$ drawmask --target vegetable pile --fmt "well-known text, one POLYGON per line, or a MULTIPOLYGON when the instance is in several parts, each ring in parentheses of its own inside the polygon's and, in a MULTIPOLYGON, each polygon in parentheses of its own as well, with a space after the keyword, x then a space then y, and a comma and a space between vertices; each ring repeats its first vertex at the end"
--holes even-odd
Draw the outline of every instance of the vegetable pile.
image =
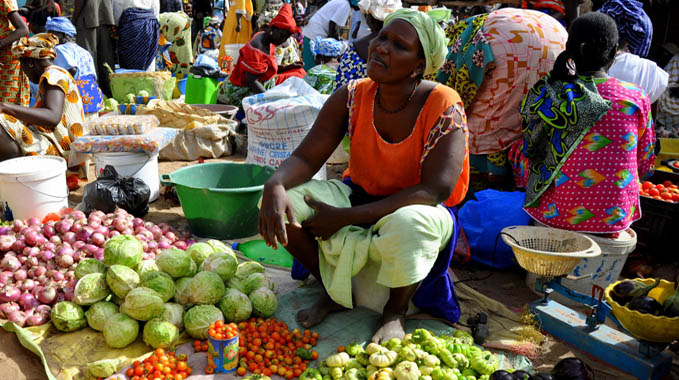
POLYGON ((657 278, 654 283, 648 285, 640 281, 630 280, 622 281, 613 288, 610 293, 612 299, 621 305, 644 314, 650 314, 656 316, 662 316, 672 318, 679 317, 679 276, 676 282, 674 294, 666 299, 662 305, 656 299, 649 296, 649 293, 661 282, 657 278))
POLYGON ((220 241, 213 240, 193 244, 185 251, 175 246, 161 251, 154 260, 149 259, 143 260, 143 244, 136 236, 118 235, 108 240, 103 247, 104 253, 103 262, 94 259, 82 260, 75 269, 77 280, 72 301, 61 301, 51 310, 52 319, 56 328, 64 332, 74 331, 87 326, 102 332, 108 347, 123 348, 135 341, 141 333, 144 343, 154 348, 170 349, 175 345, 183 328, 194 339, 207 339, 211 327, 217 322, 242 322, 252 314, 267 317, 276 312, 277 300, 273 292, 273 283, 263 274, 264 268, 257 262, 244 262, 239 265, 235 253, 220 241))
POLYGON ((671 203, 675 203, 679 202, 679 186, 675 185, 670 181, 665 181, 661 184, 655 184, 649 181, 645 181, 639 185, 640 187, 640 195, 658 200, 660 200, 671 203))
POLYGON ((187 356, 183 354, 177 354, 171 350, 167 352, 161 348, 158 348, 148 357, 142 361, 135 361, 130 368, 127 369, 126 374, 129 380, 154 379, 183 380, 192 374, 192 368, 187 365, 187 356))
MULTIPOLYGON (((95 210, 88 217, 81 211, 64 211, 62 217, 52 213, 42 222, 36 218, 25 220, 16 220, 0 227, 0 255, 4 255, 0 263, 0 318, 6 318, 20 326, 36 326, 48 322, 54 304, 62 300, 75 301, 76 282, 89 273, 102 273, 106 266, 101 262, 105 257, 105 245, 107 241, 128 234, 119 251, 121 256, 109 255, 114 260, 126 265, 131 256, 134 260, 151 260, 163 250, 172 247, 185 249, 193 243, 188 232, 179 232, 166 224, 153 225, 129 214, 124 210, 120 209, 108 214, 95 210)), ((95 298, 79 300, 85 304, 95 303, 101 294, 81 288, 79 294, 87 294, 95 298)), ((87 281, 87 285, 105 285, 101 281, 102 276, 94 276, 87 281)), ((116 288, 124 291, 125 281, 135 280, 126 278, 115 280, 116 288)))
POLYGON ((345 350, 329 357, 321 363, 319 369, 308 368, 301 376, 300 380, 434 380, 466 380, 489 379, 490 375, 498 369, 498 359, 494 354, 473 344, 473 337, 461 330, 456 330, 452 336, 436 336, 426 329, 417 329, 411 334, 407 334, 403 340, 393 338, 382 344, 371 343, 364 347, 356 343, 348 345, 345 350))
POLYGON ((498 370, 491 375, 489 380, 593 380, 594 376, 590 368, 578 358, 566 358, 558 362, 553 369, 550 374, 544 373, 537 373, 532 375, 527 372, 519 370, 498 370))

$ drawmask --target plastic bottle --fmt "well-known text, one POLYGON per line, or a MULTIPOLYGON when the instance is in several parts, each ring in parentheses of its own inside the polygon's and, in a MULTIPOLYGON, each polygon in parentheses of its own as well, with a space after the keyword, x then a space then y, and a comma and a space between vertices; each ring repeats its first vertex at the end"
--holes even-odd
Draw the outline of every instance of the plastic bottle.
POLYGON ((241 252, 247 257, 253 260, 266 264, 275 265, 285 267, 292 267, 293 261, 293 257, 283 246, 279 244, 276 250, 271 247, 267 246, 264 240, 258 239, 260 240, 253 240, 242 243, 233 243, 232 248, 241 252))

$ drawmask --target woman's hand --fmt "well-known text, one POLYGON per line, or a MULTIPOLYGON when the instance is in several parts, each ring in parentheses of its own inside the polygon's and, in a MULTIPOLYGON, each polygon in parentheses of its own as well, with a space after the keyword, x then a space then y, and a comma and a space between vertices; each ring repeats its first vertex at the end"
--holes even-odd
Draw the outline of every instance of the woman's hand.
POLYGON ((302 227, 296 220, 293 206, 289 198, 283 185, 279 185, 267 186, 265 185, 262 198, 262 202, 259 214, 259 223, 258 228, 260 234, 267 244, 275 249, 278 249, 277 240, 285 247, 288 243, 287 233, 285 223, 285 215, 291 225, 302 227))
POLYGON ((340 212, 340 208, 334 207, 324 203, 314 200, 307 196, 304 197, 305 201, 315 212, 314 216, 302 223, 303 228, 309 230, 314 236, 323 240, 327 240, 339 230, 349 224, 340 212))

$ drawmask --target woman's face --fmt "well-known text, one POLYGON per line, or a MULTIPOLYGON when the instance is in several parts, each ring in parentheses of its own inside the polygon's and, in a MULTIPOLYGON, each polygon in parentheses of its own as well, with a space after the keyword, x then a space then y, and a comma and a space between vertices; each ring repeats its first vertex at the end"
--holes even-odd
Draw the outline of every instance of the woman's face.
POLYGON ((414 74, 421 75, 425 66, 425 60, 420 53, 422 49, 417 32, 408 22, 400 19, 395 19, 385 26, 371 43, 369 49, 369 56, 367 66, 367 73, 370 78, 379 83, 394 83, 410 77, 414 74))
POLYGON ((37 59, 25 58, 20 58, 20 65, 21 69, 27 77, 29 81, 36 84, 39 83, 40 78, 43 73, 43 70, 39 64, 39 62, 37 59))
POLYGON ((289 31, 281 29, 275 27, 271 27, 270 34, 271 42, 275 45, 277 46, 282 44, 287 41, 292 34, 289 31))

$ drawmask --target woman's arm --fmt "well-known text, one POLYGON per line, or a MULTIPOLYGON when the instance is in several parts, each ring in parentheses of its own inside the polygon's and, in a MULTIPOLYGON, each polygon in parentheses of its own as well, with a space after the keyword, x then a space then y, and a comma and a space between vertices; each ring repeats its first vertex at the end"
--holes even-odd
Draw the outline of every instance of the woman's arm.
POLYGON ((236 13, 236 17, 237 23, 235 30, 236 32, 240 32, 241 28, 241 19, 243 16, 242 14, 238 13, 236 13))
POLYGON ((247 72, 246 73, 246 80, 249 88, 256 94, 266 92, 266 90, 262 84, 258 79, 258 76, 254 74, 247 72))
POLYGON ((309 229, 316 236, 327 239, 341 228, 347 225, 356 225, 373 223, 385 216, 405 206, 417 204, 436 205, 446 200, 454 190, 462 170, 465 158, 466 144, 466 138, 463 128, 464 119, 455 108, 451 107, 444 113, 452 117, 440 119, 446 128, 451 122, 456 125, 450 126, 452 130, 446 135, 440 138, 422 164, 421 182, 414 186, 407 188, 376 202, 349 208, 336 208, 311 199, 307 203, 316 211, 315 216, 305 222, 304 227, 309 229))
POLYGON ((45 105, 41 108, 31 108, 19 106, 11 104, 3 103, 1 109, 2 112, 15 117, 26 124, 30 124, 42 126, 48 128, 53 128, 57 126, 61 120, 63 113, 63 107, 65 99, 64 92, 58 87, 45 83, 46 88, 45 105))
POLYGON ((29 30, 27 26, 17 11, 11 12, 8 16, 9 21, 14 27, 16 29, 4 38, 0 40, 0 49, 6 48, 12 45, 16 41, 20 39, 20 38, 29 34, 29 30))
POLYGON ((304 67, 304 64, 301 62, 297 62, 289 65, 281 66, 279 66, 277 72, 280 73, 282 73, 291 70, 302 68, 304 67))

